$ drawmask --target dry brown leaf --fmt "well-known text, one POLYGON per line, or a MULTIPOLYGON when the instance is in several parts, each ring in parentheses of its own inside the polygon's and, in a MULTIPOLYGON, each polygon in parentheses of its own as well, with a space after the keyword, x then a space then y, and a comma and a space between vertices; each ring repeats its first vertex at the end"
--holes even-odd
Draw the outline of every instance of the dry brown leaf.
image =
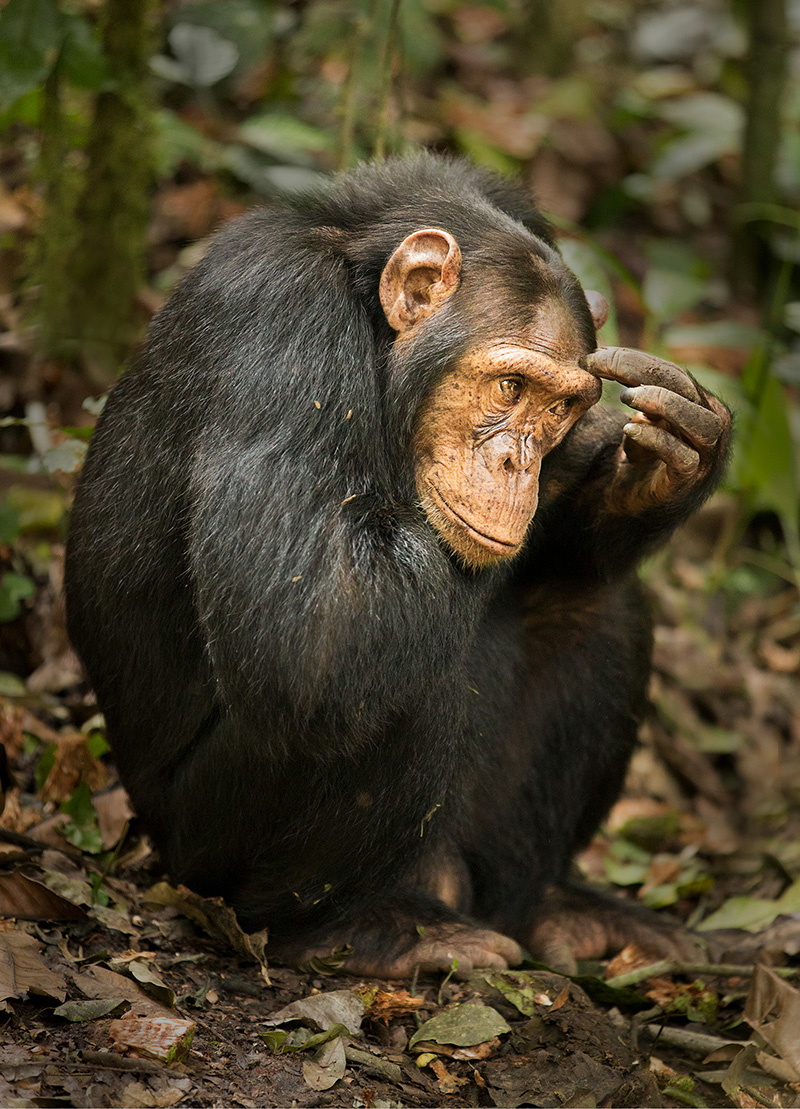
POLYGON ((745 1006, 744 1018, 762 1037, 778 1056, 793 1068, 795 1081, 800 1081, 800 990, 790 985, 762 964, 757 964, 745 1006))
POLYGON ((83 909, 62 897, 44 884, 17 871, 0 875, 0 916, 27 920, 82 921, 89 919, 83 909))
POLYGON ((759 1100, 741 1088, 731 1090, 727 1095, 736 1109, 760 1109, 764 1106, 775 1106, 775 1109, 781 1109, 781 1100, 776 1090, 770 1087, 760 1086, 755 1086, 748 1088, 759 1095, 759 1100))
POLYGON ((636 894, 642 900, 654 888, 674 882, 679 879, 684 865, 681 859, 663 855, 656 855, 649 864, 644 881, 636 894))
POLYGON ((386 991, 378 989, 373 998, 368 1004, 367 1015, 371 1020, 381 1020, 387 1023, 394 1018, 416 1012, 424 1003, 424 998, 411 996, 406 990, 386 991))
POLYGON ((678 998, 701 999, 706 992, 704 986, 692 983, 688 984, 684 982, 677 983, 669 978, 660 976, 648 979, 646 983, 648 988, 645 992, 645 996, 663 1008, 667 1008, 678 998))
POLYGON ((607 980, 652 964, 653 956, 647 954, 635 944, 629 944, 620 951, 608 964, 605 970, 605 976, 607 980))
POLYGON ((169 1064, 183 1061, 189 1053, 196 1028, 194 1021, 163 1016, 142 1017, 127 1015, 109 1025, 109 1037, 120 1052, 153 1059, 169 1064))
POLYGON ((27 225, 31 214, 30 205, 24 189, 20 189, 13 192, 0 185, 0 234, 4 235, 10 232, 18 232, 27 225))
POLYGON ((220 898, 204 898, 182 885, 175 888, 164 882, 159 882, 149 890, 143 899, 144 906, 172 906, 214 938, 224 940, 239 954, 258 963, 265 981, 269 984, 265 951, 267 940, 266 930, 248 935, 242 930, 233 910, 220 898))
POLYGON ((437 1077, 437 1086, 443 1094, 452 1094, 457 1092, 460 1087, 469 1084, 469 1079, 459 1077, 450 1073, 441 1059, 436 1058, 431 1061, 429 1065, 437 1077))
POLYGON ((569 1000, 570 992, 570 987, 568 983, 559 993, 552 1003, 551 1012, 554 1012, 563 1007, 565 1003, 569 1000))
POLYGON ((432 1041, 425 1041, 417 1043, 414 1047, 414 1051, 426 1054, 449 1057, 461 1061, 474 1061, 486 1059, 502 1046, 498 1036, 473 1046, 458 1046, 447 1044, 442 1044, 432 1041))
POLYGON ((55 754, 55 761, 40 791, 41 800, 61 803, 70 798, 80 784, 84 781, 91 791, 99 790, 107 783, 107 769, 88 749, 88 736, 76 732, 58 737, 55 754))
POLYGON ((150 997, 133 981, 127 977, 99 966, 91 966, 81 973, 73 976, 74 982, 84 995, 89 998, 123 998, 130 1003, 133 1016, 148 1017, 171 1017, 171 1010, 150 997))
POLYGON ((659 1058, 655 1056, 651 1056, 649 1062, 649 1069, 660 1079, 665 1079, 668 1081, 678 1076, 678 1073, 659 1058))
POLYGON ((112 789, 96 794, 92 799, 97 816, 104 850, 108 850, 116 846, 119 842, 134 815, 127 792, 121 785, 112 789))
POLYGON ((5 805, 0 816, 0 827, 14 832, 27 833, 41 821, 41 810, 39 806, 22 804, 21 791, 17 788, 11 788, 5 792, 5 805))
POLYGON ((170 1106, 177 1104, 186 1095, 186 1091, 177 1086, 169 1086, 156 1091, 140 1082, 132 1082, 123 1087, 119 1103, 120 1109, 166 1109, 170 1106))
POLYGON ((800 669, 800 651, 783 647, 769 640, 763 640, 760 645, 759 654, 770 669, 778 673, 789 674, 797 674, 800 669))
POLYGON ((57 999, 63 1002, 66 996, 66 982, 63 975, 52 971, 45 965, 39 953, 42 946, 35 938, 19 931, 0 932, 0 1001, 20 998, 24 995, 40 995, 57 999))
POLYGON ((161 189, 156 199, 156 216, 162 233, 176 239, 202 239, 220 219, 221 198, 218 183, 210 177, 189 183, 161 189))
POLYGON ((0 741, 6 748, 9 758, 13 759, 22 751, 24 740, 24 733, 30 733, 45 743, 58 742, 59 734, 32 714, 28 709, 0 697, 0 741))
POLYGON ((672 814, 674 810, 671 804, 648 797, 625 797, 618 801, 612 808, 606 821, 606 825, 610 833, 616 833, 632 820, 653 818, 672 814))

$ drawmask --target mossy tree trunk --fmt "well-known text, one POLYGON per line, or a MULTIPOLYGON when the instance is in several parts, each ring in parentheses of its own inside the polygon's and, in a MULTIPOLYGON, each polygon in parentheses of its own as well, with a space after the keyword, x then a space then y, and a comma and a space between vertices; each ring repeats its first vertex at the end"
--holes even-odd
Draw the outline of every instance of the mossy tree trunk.
POLYGON ((114 379, 140 331, 136 299, 145 278, 145 253, 154 171, 151 104, 148 95, 147 67, 151 0, 105 0, 102 27, 103 48, 114 83, 97 94, 87 142, 85 176, 76 207, 76 234, 68 268, 72 334, 88 377, 100 386, 114 379))

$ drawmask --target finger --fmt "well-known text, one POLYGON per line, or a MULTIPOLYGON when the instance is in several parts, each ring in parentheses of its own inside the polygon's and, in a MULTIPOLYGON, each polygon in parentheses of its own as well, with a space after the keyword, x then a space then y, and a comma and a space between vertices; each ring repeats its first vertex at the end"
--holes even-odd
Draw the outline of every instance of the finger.
POLYGON ((578 967, 577 960, 567 939, 559 933, 550 934, 544 934, 537 936, 532 944, 532 952, 535 958, 554 970, 567 975, 577 975, 578 967))
POLYGON ((638 448, 645 448, 662 460, 674 475, 684 480, 693 477, 699 468, 700 458, 696 451, 664 429, 650 424, 630 422, 624 426, 625 439, 623 447, 631 440, 638 448))
POLYGON ((621 393, 621 400, 626 404, 642 412, 653 420, 662 419, 669 421, 679 433, 698 447, 709 448, 715 445, 719 438, 722 430, 722 422, 715 413, 662 386, 650 385, 642 385, 637 387, 627 388, 621 393))
MULTIPOLYGON (((413 954, 413 962, 419 966, 421 970, 428 973, 445 972, 453 971, 455 977, 459 979, 467 977, 472 973, 473 965, 472 953, 468 954, 463 948, 441 943, 422 944, 413 954)), ((501 969, 507 969, 504 961, 501 969)))
POLYGON ((507 935, 490 930, 480 930, 475 934, 480 944, 481 950, 487 949, 493 951, 510 965, 517 965, 523 961, 523 952, 521 946, 513 939, 507 935))
POLYGON ((585 359, 585 368, 599 377, 617 381, 625 385, 636 386, 643 384, 662 386, 691 401, 700 402, 702 398, 689 375, 678 366, 641 351, 616 347, 607 347, 594 352, 585 359))

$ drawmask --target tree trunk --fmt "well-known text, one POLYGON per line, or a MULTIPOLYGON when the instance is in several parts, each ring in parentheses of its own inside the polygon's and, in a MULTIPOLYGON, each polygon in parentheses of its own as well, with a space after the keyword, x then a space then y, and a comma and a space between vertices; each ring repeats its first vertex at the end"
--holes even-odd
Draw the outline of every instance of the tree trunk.
POLYGON ((151 0, 106 0, 103 19, 103 47, 115 84, 97 94, 87 147, 84 186, 76 208, 78 231, 70 272, 74 327, 89 378, 101 385, 112 381, 138 336, 136 297, 145 279, 145 246, 150 213, 150 192, 154 179, 151 104, 147 93, 148 17, 151 0))
MULTIPOLYGON (((786 0, 756 0, 745 7, 749 42, 746 70, 748 93, 742 154, 740 203, 745 206, 770 204, 776 201, 775 169, 781 134, 781 119, 788 69, 789 38, 786 0)), ((765 224, 749 218, 734 233, 733 277, 739 291, 751 295, 757 291, 764 295, 769 264, 768 251, 762 233, 765 224)))

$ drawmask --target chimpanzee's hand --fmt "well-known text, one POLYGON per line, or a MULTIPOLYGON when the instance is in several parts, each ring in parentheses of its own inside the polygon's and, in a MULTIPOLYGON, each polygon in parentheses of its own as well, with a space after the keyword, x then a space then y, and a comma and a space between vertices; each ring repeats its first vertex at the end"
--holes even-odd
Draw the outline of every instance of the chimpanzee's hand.
POLYGON ((596 351, 586 359, 585 368, 600 377, 619 382, 628 387, 620 394, 623 402, 638 410, 624 428, 624 435, 616 457, 616 467, 606 494, 607 508, 616 513, 637 514, 650 508, 675 504, 701 488, 718 469, 724 457, 731 426, 730 415, 724 405, 700 386, 677 365, 636 350, 610 347, 596 351))

